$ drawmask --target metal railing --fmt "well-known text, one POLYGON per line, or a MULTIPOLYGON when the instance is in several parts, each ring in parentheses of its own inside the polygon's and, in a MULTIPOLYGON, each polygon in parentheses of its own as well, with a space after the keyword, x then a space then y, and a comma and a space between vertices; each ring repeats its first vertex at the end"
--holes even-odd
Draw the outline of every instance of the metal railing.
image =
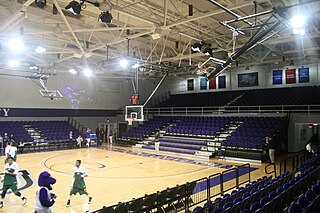
POLYGON ((293 113, 305 113, 310 114, 320 112, 320 105, 267 105, 263 106, 225 106, 227 107, 222 106, 200 107, 169 107, 149 108, 145 108, 144 111, 145 114, 164 115, 175 115, 179 114, 186 115, 191 115, 195 114, 199 115, 212 114, 212 113, 217 114, 222 114, 226 113, 237 114, 244 113, 259 114, 276 113, 280 114, 293 113))
POLYGON ((170 188, 148 195, 138 198, 133 198, 132 200, 107 207, 97 210, 91 213, 107 213, 113 210, 123 210, 122 212, 148 212, 155 210, 158 212, 168 212, 172 210, 187 211, 191 207, 211 199, 216 196, 223 195, 227 191, 236 188, 238 188, 242 185, 251 181, 251 168, 249 163, 225 171, 221 173, 219 173, 190 182, 170 188))

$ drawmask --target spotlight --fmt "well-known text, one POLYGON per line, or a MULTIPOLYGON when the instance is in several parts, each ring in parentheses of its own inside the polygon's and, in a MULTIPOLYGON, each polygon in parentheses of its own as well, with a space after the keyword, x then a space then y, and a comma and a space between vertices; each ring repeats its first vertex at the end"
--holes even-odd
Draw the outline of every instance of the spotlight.
POLYGON ((72 1, 64 8, 67 10, 71 12, 75 15, 80 15, 81 11, 81 4, 76 1, 72 1))
POLYGON ((30 64, 29 69, 32 70, 39 70, 39 66, 38 66, 34 64, 30 64))
POLYGON ((202 52, 206 55, 212 55, 214 49, 210 47, 206 47, 204 51, 202 52))
POLYGON ((46 5, 46 0, 35 0, 35 3, 36 7, 43 9, 46 5))
POLYGON ((13 51, 18 52, 22 52, 24 50, 24 46, 25 46, 23 41, 20 39, 12 39, 8 41, 7 44, 9 48, 13 51))
POLYGON ((194 43, 196 44, 193 44, 191 48, 193 52, 200 52, 203 45, 204 44, 198 43, 194 43))
POLYGON ((88 77, 91 77, 92 76, 92 72, 91 69, 87 68, 83 70, 84 75, 88 77))
POLYGON ((290 24, 293 29, 293 34, 300 35, 304 35, 305 33, 304 27, 305 25, 305 17, 301 15, 298 15, 296 16, 291 19, 290 20, 290 24))
POLYGON ((69 69, 69 72, 72 74, 77 74, 77 71, 74 69, 69 69))
POLYGON ((109 23, 108 24, 112 23, 113 16, 112 18, 112 15, 108 12, 110 11, 105 11, 107 12, 102 12, 99 16, 99 20, 105 23, 109 23))
POLYGON ((126 68, 128 65, 128 60, 126 59, 121 59, 120 62, 120 66, 124 68, 126 68))
POLYGON ((136 63, 137 64, 132 65, 132 69, 133 67, 134 69, 140 67, 140 64, 136 63))
POLYGON ((45 48, 41 46, 37 46, 34 50, 35 52, 41 54, 39 53, 43 53, 46 52, 46 48, 45 48))
POLYGON ((14 68, 19 66, 20 64, 20 62, 16 60, 12 59, 14 60, 10 60, 8 63, 10 67, 14 68))

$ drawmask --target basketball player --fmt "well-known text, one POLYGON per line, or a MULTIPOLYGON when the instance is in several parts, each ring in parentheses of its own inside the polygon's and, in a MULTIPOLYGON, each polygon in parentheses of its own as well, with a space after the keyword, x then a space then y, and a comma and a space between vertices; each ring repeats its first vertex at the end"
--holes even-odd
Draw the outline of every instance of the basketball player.
MULTIPOLYGON (((3 186, 3 190, 1 195, 0 204, 0 208, 4 207, 3 206, 3 200, 5 197, 8 190, 11 189, 14 194, 19 197, 21 197, 21 193, 18 191, 17 186, 17 180, 16 176, 18 175, 19 169, 18 164, 14 162, 12 157, 8 157, 7 162, 5 165, 4 169, 5 177, 4 175, 3 186)), ((23 197, 22 198, 22 205, 25 205, 27 201, 27 198, 23 197)))
POLYGON ((81 166, 81 160, 77 160, 74 168, 73 169, 74 179, 72 187, 70 191, 70 192, 66 207, 67 206, 68 208, 70 206, 71 198, 72 195, 76 195, 78 192, 80 195, 80 196, 84 194, 87 195, 88 199, 88 204, 90 204, 92 200, 92 197, 90 197, 87 191, 86 186, 84 179, 84 177, 88 177, 87 172, 85 168, 81 166))
POLYGON ((17 147, 15 143, 11 143, 11 147, 9 151, 10 156, 13 158, 14 162, 16 162, 17 158, 17 147))
POLYGON ((11 143, 7 142, 7 144, 5 148, 5 154, 6 158, 5 163, 6 161, 10 156, 11 148, 11 143))

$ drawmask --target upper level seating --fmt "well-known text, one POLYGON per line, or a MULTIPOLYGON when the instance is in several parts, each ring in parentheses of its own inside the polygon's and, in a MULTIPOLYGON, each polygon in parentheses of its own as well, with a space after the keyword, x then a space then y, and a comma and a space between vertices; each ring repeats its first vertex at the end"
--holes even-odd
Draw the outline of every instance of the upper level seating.
POLYGON ((32 142, 33 140, 33 139, 24 127, 24 122, 20 121, 6 121, 4 122, 0 122, 0 133, 4 138, 4 134, 7 133, 8 137, 12 134, 13 135, 13 139, 17 142, 32 142))
POLYGON ((189 107, 210 106, 223 106, 241 94, 241 92, 237 91, 226 91, 224 92, 213 92, 199 93, 183 94, 175 95, 171 95, 170 98, 161 103, 156 107, 189 107))
POLYGON ((246 91, 242 97, 232 104, 234 106, 252 106, 275 105, 316 105, 320 104, 320 87, 297 87, 295 88, 286 88, 272 89, 250 90, 246 91))
POLYGON ((171 95, 170 98, 158 104, 156 107, 199 107, 220 106, 224 106, 233 100, 237 97, 242 96, 230 105, 233 106, 255 106, 278 105, 320 105, 320 87, 316 86, 310 86, 308 87, 280 88, 249 90, 228 91, 218 92, 194 93, 185 94, 181 94, 171 95))
POLYGON ((162 127, 168 123, 170 123, 172 119, 172 117, 154 117, 154 118, 144 122, 136 127, 134 127, 130 129, 122 134, 122 138, 129 139, 135 139, 142 140, 144 137, 145 136, 149 135, 151 132, 162 127))
POLYGON ((33 121, 28 123, 29 124, 33 124, 43 135, 46 139, 48 141, 57 141, 61 140, 66 141, 64 140, 69 140, 69 134, 71 130, 73 133, 73 139, 74 139, 78 137, 80 133, 76 128, 66 121, 33 121))

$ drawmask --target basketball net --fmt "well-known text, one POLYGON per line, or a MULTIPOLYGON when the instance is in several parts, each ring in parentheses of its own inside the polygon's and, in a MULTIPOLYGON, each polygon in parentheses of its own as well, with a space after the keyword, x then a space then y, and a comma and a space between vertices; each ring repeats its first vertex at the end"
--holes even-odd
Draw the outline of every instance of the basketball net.
POLYGON ((129 118, 128 121, 128 125, 130 125, 131 127, 133 120, 134 122, 135 118, 129 118))

